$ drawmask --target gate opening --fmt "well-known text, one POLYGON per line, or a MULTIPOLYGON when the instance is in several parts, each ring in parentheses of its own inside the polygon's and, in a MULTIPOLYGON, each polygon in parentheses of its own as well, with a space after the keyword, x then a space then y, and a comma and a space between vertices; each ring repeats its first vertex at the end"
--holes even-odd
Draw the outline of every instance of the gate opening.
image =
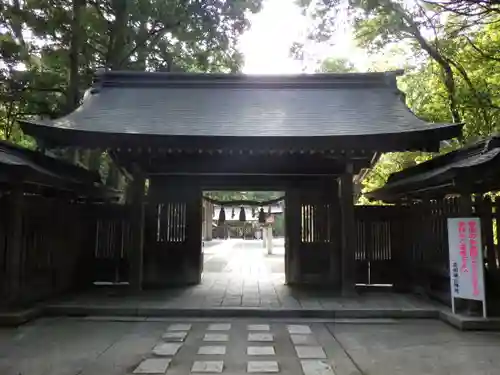
POLYGON ((271 191, 236 192, 231 191, 204 191, 203 198, 202 243, 203 260, 202 283, 224 283, 229 282, 234 285, 252 284, 285 284, 285 221, 284 192, 271 191))

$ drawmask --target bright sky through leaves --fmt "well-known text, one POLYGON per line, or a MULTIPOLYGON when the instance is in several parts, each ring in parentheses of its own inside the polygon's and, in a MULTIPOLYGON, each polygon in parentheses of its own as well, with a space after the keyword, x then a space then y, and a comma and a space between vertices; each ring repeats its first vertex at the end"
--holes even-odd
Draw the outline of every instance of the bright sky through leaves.
MULTIPOLYGON (((262 12, 249 17, 253 26, 241 38, 240 47, 245 57, 244 73, 251 74, 288 74, 301 73, 303 66, 301 62, 295 60, 290 55, 290 48, 293 42, 303 40, 309 21, 301 13, 301 9, 295 5, 293 0, 265 0, 262 12)), ((348 30, 339 30, 333 41, 334 46, 315 46, 309 52, 317 62, 329 57, 342 57, 347 58, 354 63, 359 70, 367 70, 367 55, 362 51, 357 49, 348 30)), ((307 63, 306 72, 312 72, 316 66, 307 63)))

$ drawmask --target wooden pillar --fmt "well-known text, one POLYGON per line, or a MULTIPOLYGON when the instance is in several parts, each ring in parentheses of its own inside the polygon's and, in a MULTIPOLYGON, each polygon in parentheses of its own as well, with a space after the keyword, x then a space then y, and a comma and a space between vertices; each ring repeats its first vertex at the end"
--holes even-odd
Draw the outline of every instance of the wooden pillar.
POLYGON ((202 224, 201 222, 202 228, 202 238, 205 242, 206 238, 206 212, 208 204, 209 203, 203 200, 202 201, 202 214, 203 212, 202 219, 202 224))
POLYGON ((408 207, 403 206, 399 201, 394 208, 396 214, 390 218, 390 233, 391 245, 392 267, 394 267, 394 277, 393 290, 397 292, 411 292, 412 286, 411 287, 414 265, 410 252, 412 244, 410 237, 405 239, 405 234, 411 226, 409 225, 412 218, 408 218, 409 212, 408 207))
POLYGON ((133 175, 133 179, 131 188, 132 206, 132 224, 132 246, 130 256, 130 267, 131 271, 130 276, 130 285, 133 291, 141 291, 143 283, 144 245, 145 199, 145 177, 138 168, 135 168, 133 175))
POLYGON ((300 195, 301 191, 299 187, 295 186, 288 186, 286 192, 285 198, 286 202, 285 219, 286 246, 285 255, 285 275, 287 284, 299 284, 301 280, 300 245, 301 245, 301 212, 300 195))
POLYGON ((212 240, 212 232, 213 212, 213 204, 209 202, 205 202, 205 214, 204 219, 205 227, 204 231, 205 231, 204 238, 207 242, 212 240))
POLYGON ((7 242, 7 280, 8 284, 7 295, 7 303, 13 305, 21 301, 22 285, 21 286, 22 268, 22 254, 23 248, 22 244, 23 228, 24 200, 24 194, 22 184, 17 184, 12 188, 9 206, 10 216, 8 237, 7 242))
POLYGON ((266 238, 267 236, 266 243, 267 251, 268 255, 272 255, 273 251, 273 234, 272 225, 268 225, 265 230, 266 232, 266 238))
POLYGON ((329 265, 328 282, 332 288, 339 290, 341 286, 341 277, 340 273, 341 269, 341 244, 339 240, 340 238, 342 229, 339 225, 340 221, 339 192, 338 183, 337 179, 332 177, 328 179, 324 196, 325 202, 330 208, 323 214, 323 220, 328 221, 330 228, 326 227, 330 233, 325 237, 328 239, 329 247, 329 265))
POLYGON ((341 263, 342 295, 355 295, 355 259, 356 237, 356 233, 354 212, 353 191, 353 166, 351 162, 347 162, 345 172, 339 178, 339 197, 341 220, 341 263))

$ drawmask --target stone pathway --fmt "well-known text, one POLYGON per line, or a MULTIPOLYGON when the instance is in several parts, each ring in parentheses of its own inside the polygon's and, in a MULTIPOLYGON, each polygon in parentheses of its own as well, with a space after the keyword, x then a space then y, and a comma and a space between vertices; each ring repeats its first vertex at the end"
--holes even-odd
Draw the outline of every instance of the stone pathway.
POLYGON ((0 329, 0 375, 125 375, 148 374, 177 375, 216 374, 234 375, 253 374, 318 375, 498 375, 500 366, 500 334, 492 332, 460 332, 439 321, 427 320, 321 320, 245 319, 179 319, 123 317, 119 318, 89 317, 85 318, 48 318, 38 320, 17 328, 0 329))
POLYGON ((182 375, 204 373, 241 374, 253 374, 276 373, 314 375, 335 375, 332 349, 337 346, 332 337, 325 332, 322 325, 298 324, 257 324, 234 322, 236 323, 180 323, 170 324, 148 356, 142 360, 132 372, 134 374, 155 374, 182 375))
POLYGON ((277 238, 273 240, 273 254, 268 255, 261 240, 250 240, 234 239, 218 242, 214 245, 204 249, 204 268, 203 272, 205 276, 215 277, 219 274, 233 274, 233 276, 243 280, 262 279, 272 278, 272 274, 279 274, 284 276, 284 260, 285 250, 283 238, 277 238))
POLYGON ((225 306, 230 307, 280 307, 279 292, 285 290, 284 256, 285 252, 284 245, 284 239, 274 239, 274 250, 272 255, 268 255, 263 247, 261 240, 250 240, 232 239, 215 246, 204 252, 204 270, 201 284, 190 288, 191 299, 196 299, 201 296, 205 297, 204 306, 211 307, 225 306))

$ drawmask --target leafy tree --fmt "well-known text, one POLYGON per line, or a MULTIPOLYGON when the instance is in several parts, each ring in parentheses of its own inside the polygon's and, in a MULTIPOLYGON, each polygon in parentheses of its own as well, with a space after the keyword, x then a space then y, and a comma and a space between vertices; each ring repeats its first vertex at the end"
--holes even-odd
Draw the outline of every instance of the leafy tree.
MULTIPOLYGON (((498 3, 467 0, 419 1, 410 3, 394 0, 353 0, 348 2, 340 0, 314 1, 305 0, 300 2, 315 22, 309 38, 320 42, 332 35, 330 30, 335 30, 338 17, 343 10, 348 9, 347 17, 353 28, 355 37, 359 45, 374 55, 381 54, 396 46, 407 45, 410 53, 405 56, 415 65, 409 68, 406 75, 399 80, 399 86, 405 93, 408 106, 420 117, 429 122, 464 122, 464 138, 459 142, 448 142, 441 152, 446 152, 463 144, 491 134, 499 130, 500 101, 498 88, 500 60, 497 55, 500 50, 500 37, 498 3), (465 8, 464 4, 473 4, 471 8, 465 8)), ((384 155, 365 181, 366 191, 382 186, 389 174, 432 157, 428 154, 414 153, 384 155)))
POLYGON ((245 191, 236 192, 238 191, 210 191, 203 194, 206 196, 216 200, 225 201, 237 200, 252 201, 263 201, 270 200, 281 197, 285 194, 282 192, 256 191, 245 192, 245 191))
POLYGON ((356 71, 355 67, 353 63, 347 59, 343 58, 329 58, 322 62, 317 72, 324 73, 347 73, 356 71))
MULTIPOLYGON (((15 124, 19 117, 39 116, 53 118, 72 111, 78 106, 84 92, 91 84, 94 72, 101 67, 112 69, 167 70, 214 72, 233 72, 241 69, 242 57, 237 48, 238 37, 249 26, 248 13, 260 11, 262 0, 26 0, 13 0, 0 3, 0 137, 19 142, 25 139, 15 124)), ((74 161, 82 162, 94 169, 101 169, 100 164, 106 160, 98 149, 90 154, 86 151, 78 152, 65 153, 74 161)), ((112 185, 116 180, 117 170, 112 167, 104 169, 110 172, 112 185)))

